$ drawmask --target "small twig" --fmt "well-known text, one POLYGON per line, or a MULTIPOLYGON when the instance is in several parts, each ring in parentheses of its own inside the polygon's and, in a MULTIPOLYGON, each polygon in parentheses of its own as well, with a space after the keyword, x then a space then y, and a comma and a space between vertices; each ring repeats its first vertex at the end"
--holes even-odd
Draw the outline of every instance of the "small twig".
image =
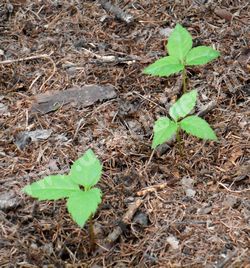
POLYGON ((141 190, 136 193, 137 196, 143 196, 147 194, 147 193, 156 192, 157 190, 161 190, 166 188, 168 185, 168 183, 163 183, 161 184, 150 186, 141 190))
MULTIPOLYGON (((54 75, 56 71, 56 65, 50 56, 51 55, 45 54, 39 54, 41 55, 36 55, 22 58, 16 59, 7 60, 3 61, 0 61, 0 64, 10 64, 22 61, 26 61, 30 60, 39 59, 43 58, 48 60, 52 63, 53 67, 53 71, 51 75, 45 81, 41 86, 39 89, 39 92, 43 87, 54 75)), ((34 83, 35 82, 32 82, 32 86, 34 83)))
MULTIPOLYGON (((143 202, 143 199, 138 198, 134 203, 130 204, 127 211, 123 217, 122 220, 125 224, 129 224, 131 221, 136 211, 140 206, 143 202)), ((113 231, 113 232, 108 235, 105 240, 105 245, 103 246, 105 249, 110 248, 112 244, 116 241, 123 232, 122 228, 119 226, 117 226, 113 231)))
POLYGON ((123 217, 122 221, 126 224, 129 224, 133 217, 136 211, 140 206, 143 202, 143 200, 141 199, 137 199, 134 203, 130 204, 130 205, 126 213, 123 217))
POLYGON ((227 191, 234 193, 239 193, 246 192, 250 191, 250 187, 249 189, 245 189, 240 191, 236 191, 232 190, 229 188, 224 184, 220 182, 218 182, 218 184, 225 188, 227 191))
POLYGON ((75 140, 80 129, 80 127, 81 127, 85 124, 81 124, 85 121, 83 120, 85 119, 81 118, 78 123, 77 126, 77 127, 72 140, 73 142, 75 140))
POLYGON ((140 59, 141 58, 131 55, 130 57, 129 55, 124 57, 120 57, 115 55, 99 55, 85 48, 82 48, 82 50, 83 50, 97 59, 93 62, 92 60, 91 63, 113 63, 117 64, 120 63, 124 63, 129 64, 127 65, 137 62, 135 61, 140 59))
POLYGON ((149 159, 146 164, 145 167, 144 171, 146 172, 147 169, 149 165, 150 164, 154 154, 155 150, 156 149, 154 149, 151 154, 149 159))
POLYGON ((120 8, 117 6, 110 3, 109 1, 105 0, 100 0, 100 1, 102 8, 106 10, 106 11, 111 13, 115 15, 116 18, 121 20, 127 23, 128 24, 133 22, 134 20, 133 16, 132 15, 125 12, 120 8))
POLYGON ((197 114, 197 116, 203 117, 205 115, 211 111, 217 106, 217 102, 214 100, 211 101, 202 108, 197 114))

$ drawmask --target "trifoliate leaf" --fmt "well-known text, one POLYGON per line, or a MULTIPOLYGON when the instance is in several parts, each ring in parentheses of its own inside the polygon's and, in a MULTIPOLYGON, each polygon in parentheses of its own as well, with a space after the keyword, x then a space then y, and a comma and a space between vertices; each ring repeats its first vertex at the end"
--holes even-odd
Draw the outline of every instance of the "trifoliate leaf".
POLYGON ((180 123, 181 128, 189 134, 191 134, 199 138, 206 140, 217 140, 216 134, 215 133, 207 122, 203 119, 197 116, 191 116, 184 118, 180 123))
POLYGON ((73 193, 77 191, 79 191, 79 186, 72 181, 67 175, 52 175, 45 177, 45 178, 26 186, 23 188, 23 192, 24 192, 29 195, 40 200, 56 200, 62 198, 68 197, 73 193))
POLYGON ((166 57, 164 57, 156 61, 152 64, 145 68, 143 72, 145 74, 150 74, 156 76, 169 76, 169 75, 177 73, 184 69, 184 65, 182 65, 178 59, 174 57, 168 56, 166 57))
POLYGON ((99 180, 101 178, 102 166, 100 162, 97 158, 94 153, 90 148, 82 157, 75 161, 71 167, 69 177, 76 183, 84 186, 86 191, 86 189, 88 189, 96 184, 99 180))
POLYGON ((192 48, 189 52, 186 57, 186 64, 189 65, 202 65, 207 63, 219 57, 220 53, 212 48, 207 46, 197 46, 199 47, 192 48))
POLYGON ((69 198, 67 202, 67 208, 73 219, 80 227, 83 227, 88 219, 96 212, 98 206, 101 202, 101 193, 100 189, 96 188, 93 188, 87 191, 80 191, 80 190, 76 192, 72 195, 69 198))
POLYGON ((152 146, 153 149, 167 141, 171 139, 176 132, 178 128, 178 127, 177 123, 174 122, 169 119, 170 118, 165 117, 161 117, 155 122, 154 129, 154 135, 153 139, 152 146))
POLYGON ((183 96, 172 105, 169 111, 169 113, 171 117, 174 121, 178 121, 179 119, 184 117, 189 114, 194 107, 196 103, 197 95, 197 91, 195 90, 193 90, 189 92, 184 94, 183 96))
POLYGON ((167 50, 169 55, 174 57, 178 59, 184 64, 185 57, 192 47, 192 37, 188 31, 183 27, 179 24, 178 23, 175 27, 168 40, 167 46, 167 50))

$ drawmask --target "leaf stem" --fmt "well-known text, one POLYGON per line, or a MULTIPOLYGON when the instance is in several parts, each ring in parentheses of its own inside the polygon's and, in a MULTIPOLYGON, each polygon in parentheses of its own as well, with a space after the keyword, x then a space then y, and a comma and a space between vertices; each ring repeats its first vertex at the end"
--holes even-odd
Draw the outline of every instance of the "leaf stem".
POLYGON ((90 250, 92 253, 95 249, 96 243, 94 230, 93 219, 93 215, 91 215, 89 219, 89 232, 90 246, 90 250))
POLYGON ((184 67, 183 71, 182 72, 182 83, 183 93, 186 93, 187 89, 187 80, 186 82, 187 78, 186 68, 184 67))

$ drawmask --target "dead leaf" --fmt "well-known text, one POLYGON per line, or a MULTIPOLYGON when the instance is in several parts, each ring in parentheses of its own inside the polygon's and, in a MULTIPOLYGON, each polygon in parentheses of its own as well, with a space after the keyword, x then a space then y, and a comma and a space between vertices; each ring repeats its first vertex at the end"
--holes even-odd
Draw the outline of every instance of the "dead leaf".
POLYGON ((82 87, 76 87, 61 91, 51 91, 47 93, 36 96, 36 100, 37 102, 32 105, 31 111, 35 112, 39 112, 45 114, 56 110, 60 107, 66 104, 71 103, 75 103, 79 106, 83 107, 87 107, 94 104, 96 102, 114 98, 116 97, 116 93, 113 86, 86 85, 82 87))

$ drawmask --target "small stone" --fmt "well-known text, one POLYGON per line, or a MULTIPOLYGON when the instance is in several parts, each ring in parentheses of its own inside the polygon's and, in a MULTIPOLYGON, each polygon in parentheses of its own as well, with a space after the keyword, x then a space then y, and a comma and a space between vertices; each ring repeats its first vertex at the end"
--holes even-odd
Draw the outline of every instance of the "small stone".
POLYGON ((238 201, 236 197, 232 196, 227 196, 223 203, 224 207, 228 208, 232 207, 232 208, 236 205, 238 201))
POLYGON ((21 201, 20 200, 14 191, 8 191, 10 192, 6 192, 0 193, 0 210, 8 210, 14 208, 15 208, 19 205, 21 201))
POLYGON ((76 69, 77 71, 76 67, 70 67, 66 69, 66 72, 70 75, 75 75, 76 73, 76 69))
POLYGON ((211 205, 205 204, 203 207, 197 210, 197 214, 201 215, 208 214, 212 211, 212 206, 211 205))
POLYGON ((172 248, 172 249, 177 250, 179 247, 179 242, 177 238, 172 235, 168 236, 170 237, 167 237, 166 241, 169 243, 172 248))
POLYGON ((149 223, 147 214, 146 214, 143 212, 138 212, 140 213, 136 214, 133 220, 133 222, 138 224, 144 227, 148 226, 149 223))

